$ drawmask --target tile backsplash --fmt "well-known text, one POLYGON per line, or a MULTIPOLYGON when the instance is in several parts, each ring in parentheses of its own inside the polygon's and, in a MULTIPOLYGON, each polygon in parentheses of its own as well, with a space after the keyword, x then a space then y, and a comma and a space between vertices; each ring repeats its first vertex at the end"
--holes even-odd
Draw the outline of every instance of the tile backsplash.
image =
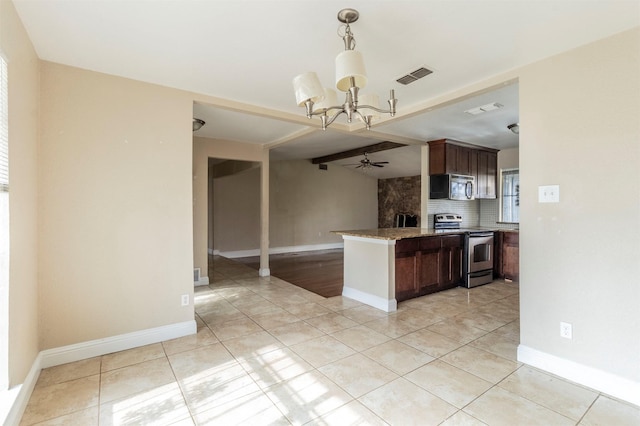
POLYGON ((484 199, 480 200, 466 201, 444 200, 429 200, 428 205, 428 228, 434 227, 434 214, 443 213, 452 213, 461 214, 463 218, 462 227, 488 227, 500 229, 510 229, 517 228, 518 224, 498 223, 499 215, 499 203, 497 199, 484 199))
POLYGON ((480 223, 480 207, 477 200, 471 201, 443 200, 429 200, 427 209, 428 215, 428 224, 422 224, 422 227, 434 228, 434 215, 441 213, 454 213, 462 215, 463 218, 462 227, 477 227, 480 223))
MULTIPOLYGON (((499 203, 497 199, 488 199, 486 200, 460 201, 454 200, 429 200, 427 209, 428 217, 419 219, 419 226, 425 228, 434 228, 434 215, 440 213, 455 213, 463 216, 462 227, 490 227, 500 229, 513 229, 517 224, 505 224, 497 223, 499 218, 499 203)), ((399 213, 403 213, 420 215, 420 176, 378 180, 378 188, 379 228, 393 227, 395 215, 399 213)))

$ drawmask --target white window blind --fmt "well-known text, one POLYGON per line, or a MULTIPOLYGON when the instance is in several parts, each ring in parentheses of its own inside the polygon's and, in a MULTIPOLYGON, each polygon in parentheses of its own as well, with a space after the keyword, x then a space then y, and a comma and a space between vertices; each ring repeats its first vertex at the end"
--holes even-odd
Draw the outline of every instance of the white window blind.
POLYGON ((517 223, 519 222, 519 197, 520 193, 519 182, 519 169, 514 169, 510 170, 502 170, 502 221, 517 223))
POLYGON ((8 93, 7 70, 7 65, 5 60, 0 55, 0 85, 1 83, 0 91, 0 192, 8 192, 9 188, 9 167, 8 156, 9 152, 8 141, 8 93))

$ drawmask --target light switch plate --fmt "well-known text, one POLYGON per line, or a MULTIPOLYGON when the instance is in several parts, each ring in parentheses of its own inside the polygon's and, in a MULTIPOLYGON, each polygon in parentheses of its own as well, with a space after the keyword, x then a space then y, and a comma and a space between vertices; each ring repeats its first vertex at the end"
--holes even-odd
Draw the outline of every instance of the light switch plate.
POLYGON ((558 203, 560 198, 559 193, 559 185, 550 185, 546 186, 539 186, 539 203, 558 203))

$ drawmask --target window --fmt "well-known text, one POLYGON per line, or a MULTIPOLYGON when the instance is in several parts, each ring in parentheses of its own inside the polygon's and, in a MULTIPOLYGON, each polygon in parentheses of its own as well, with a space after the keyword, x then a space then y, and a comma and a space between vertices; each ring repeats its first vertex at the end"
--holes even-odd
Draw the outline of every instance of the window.
POLYGON ((501 199, 502 205, 501 214, 503 222, 519 223, 519 169, 506 169, 501 171, 501 182, 502 194, 501 199))

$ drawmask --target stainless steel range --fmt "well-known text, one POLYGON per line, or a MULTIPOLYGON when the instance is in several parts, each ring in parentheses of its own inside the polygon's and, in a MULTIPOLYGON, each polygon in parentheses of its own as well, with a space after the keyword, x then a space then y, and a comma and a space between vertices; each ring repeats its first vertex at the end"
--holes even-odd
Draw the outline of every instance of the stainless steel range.
POLYGON ((476 229, 470 228, 461 228, 462 216, 457 214, 448 213, 434 214, 434 228, 443 232, 458 230, 464 232, 465 236, 465 241, 463 257, 463 282, 465 287, 470 288, 489 283, 493 281, 494 232, 489 230, 476 229))

